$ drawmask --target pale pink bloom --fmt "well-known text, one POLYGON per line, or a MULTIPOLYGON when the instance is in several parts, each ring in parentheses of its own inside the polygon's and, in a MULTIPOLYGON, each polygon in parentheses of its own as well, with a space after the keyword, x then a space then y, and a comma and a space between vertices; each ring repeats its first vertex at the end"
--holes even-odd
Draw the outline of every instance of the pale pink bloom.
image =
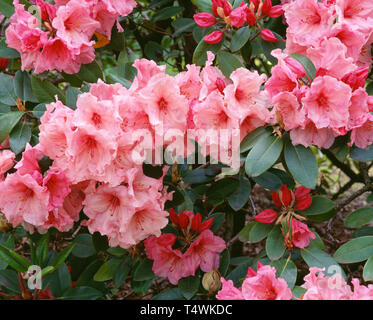
POLYGON ((301 299, 306 300, 349 300, 352 293, 350 286, 348 285, 340 274, 336 274, 331 277, 323 275, 323 270, 315 267, 311 267, 308 275, 304 277, 305 283, 301 286, 307 290, 302 296, 301 299))
POLYGON ((220 258, 219 255, 226 247, 226 245, 223 239, 219 237, 214 235, 212 231, 207 229, 200 234, 196 240, 194 240, 188 249, 185 254, 186 265, 190 266, 195 269, 199 266, 203 272, 208 272, 212 270, 218 270, 220 258))
POLYGON ((316 47, 312 47, 307 50, 307 57, 311 59, 315 66, 317 70, 322 69, 323 71, 323 75, 329 75, 336 78, 340 79, 346 74, 355 70, 357 67, 353 62, 353 58, 346 58, 347 54, 347 49, 345 45, 337 38, 329 38, 321 41, 320 46, 316 47))
POLYGON ((166 132, 169 129, 177 129, 183 132, 186 130, 186 119, 188 112, 188 102, 186 98, 180 94, 180 90, 173 77, 165 74, 158 74, 151 78, 146 87, 141 90, 140 96, 144 105, 144 110, 148 116, 151 124, 155 127, 161 124, 166 132))
POLYGON ((316 0, 297 0, 283 6, 285 12, 284 14, 288 25, 287 33, 292 35, 293 41, 300 45, 304 46, 315 45, 320 39, 328 34, 330 24, 333 23, 334 18, 333 9, 316 0))
POLYGON ((241 290, 237 289, 234 285, 232 280, 226 280, 223 278, 221 278, 222 287, 220 291, 217 293, 216 298, 218 300, 244 300, 241 290))
POLYGON ((119 16, 126 16, 130 14, 136 6, 137 5, 135 0, 104 0, 102 1, 105 5, 107 10, 111 13, 115 14, 119 16))
POLYGON ((72 122, 73 125, 78 127, 88 125, 92 126, 99 130, 104 130, 109 133, 114 137, 120 135, 121 131, 121 119, 115 104, 113 104, 111 100, 105 100, 99 101, 95 96, 90 93, 84 93, 79 95, 76 104, 77 108, 74 114, 72 122))
POLYGON ((100 25, 97 21, 90 17, 90 7, 87 2, 79 0, 71 0, 64 6, 59 7, 57 11, 56 16, 53 20, 52 25, 57 31, 57 36, 61 38, 70 48, 79 48, 83 44, 90 44, 90 41, 96 29, 98 29, 100 25))
POLYGON ((322 77, 317 77, 312 83, 310 88, 302 100, 303 106, 308 118, 313 121, 315 125, 318 129, 325 128, 337 129, 348 125, 349 110, 349 103, 351 96, 351 89, 348 85, 329 76, 324 76, 322 77))
POLYGON ((175 77, 175 81, 176 81, 180 89, 180 93, 186 97, 189 101, 194 99, 198 99, 202 87, 200 75, 200 67, 195 65, 187 65, 187 71, 182 72, 178 73, 175 77))
POLYGON ((71 125, 71 121, 74 114, 74 111, 64 105, 59 101, 46 105, 46 111, 40 119, 41 123, 39 127, 40 132, 38 149, 44 154, 50 158, 57 161, 61 167, 67 167, 68 165, 66 160, 67 138, 72 132, 71 125))
POLYGON ((155 275, 162 277, 167 277, 171 284, 176 285, 181 278, 187 277, 195 274, 195 270, 190 269, 185 263, 182 252, 176 249, 171 249, 176 240, 176 235, 170 234, 166 234, 158 237, 153 236, 149 238, 144 242, 148 258, 154 260, 152 269, 155 275))
POLYGON ((71 157, 71 161, 69 165, 69 170, 67 174, 69 178, 72 182, 78 182, 83 180, 92 179, 100 180, 103 176, 106 168, 110 165, 116 155, 117 143, 109 132, 102 130, 98 130, 89 125, 77 127, 68 137, 68 146, 66 153, 71 157))
POLYGON ((303 129, 302 127, 296 128, 290 131, 291 142, 295 145, 301 144, 305 147, 308 147, 314 145, 320 148, 330 148, 334 142, 335 136, 334 132, 328 128, 317 129, 312 121, 308 120, 303 129))
POLYGON ((166 67, 165 65, 161 66, 158 66, 154 61, 145 59, 136 59, 133 65, 137 70, 137 74, 133 81, 133 82, 130 89, 132 91, 139 90, 145 87, 148 83, 151 78, 156 75, 160 73, 164 74, 165 72, 166 67))
POLYGON ((265 84, 265 89, 271 99, 272 99, 278 94, 282 92, 292 92, 299 87, 298 86, 297 75, 291 71, 288 67, 284 66, 285 65, 278 64, 271 69, 271 76, 265 84))
POLYGON ((1 150, 0 153, 0 181, 4 180, 4 174, 13 167, 14 163, 15 155, 12 151, 8 150, 1 150))
POLYGON ((116 95, 127 95, 127 89, 123 87, 120 83, 111 84, 107 84, 100 79, 99 78, 97 83, 91 84, 90 88, 89 93, 97 98, 98 101, 108 101, 112 102, 116 95))
POLYGON ((46 188, 39 185, 39 183, 29 174, 21 175, 17 172, 7 176, 4 182, 0 182, 0 211, 4 213, 6 218, 13 226, 17 226, 22 223, 25 222, 35 226, 40 226, 44 224, 48 217, 48 212, 49 194, 46 188))
POLYGON ((295 247, 300 248, 304 248, 308 246, 310 242, 310 239, 315 239, 315 234, 309 230, 308 226, 305 224, 294 218, 293 220, 292 218, 292 231, 291 240, 295 247))
POLYGON ((117 246, 119 243, 119 239, 123 237, 127 231, 129 222, 136 209, 131 204, 131 200, 128 194, 128 189, 124 186, 111 187, 104 184, 97 188, 96 192, 87 194, 85 199, 83 202, 84 208, 84 212, 89 219, 87 223, 90 232, 93 233, 97 231, 103 235, 107 235, 111 246, 117 246))
POLYGON ((366 285, 368 286, 360 285, 359 279, 354 278, 353 280, 352 278, 353 292, 351 296, 350 295, 350 300, 373 300, 373 286, 372 284, 366 285))
POLYGON ((336 0, 336 9, 338 14, 338 18, 343 22, 350 25, 355 29, 365 28, 368 18, 373 16, 373 2, 369 0, 336 0))
POLYGON ((43 180, 43 185, 48 191, 50 195, 49 201, 48 210, 52 210, 63 205, 65 198, 70 192, 70 183, 69 179, 65 175, 65 174, 56 170, 49 170, 43 180))
MULTIPOLYGON (((367 38, 367 40, 366 42, 361 49, 359 58, 357 63, 358 63, 359 66, 366 66, 370 67, 372 64, 372 57, 371 48, 373 41, 373 27, 372 27, 367 38)), ((373 26, 373 18, 368 20, 368 24, 371 26, 373 26)))
POLYGON ((276 95, 272 100, 274 107, 274 111, 276 115, 278 121, 282 122, 286 131, 302 126, 305 120, 305 116, 304 111, 300 106, 296 96, 291 93, 287 92, 283 92, 276 95))
POLYGON ((240 119, 248 115, 256 115, 260 117, 264 120, 268 117, 269 112, 268 109, 269 103, 265 94, 261 90, 261 86, 266 80, 266 75, 258 75, 257 71, 253 72, 244 68, 237 68, 230 76, 233 83, 226 86, 224 90, 224 101, 228 106, 228 110, 231 111, 231 116, 240 119))
POLYGON ((16 170, 17 168, 17 173, 22 176, 28 174, 32 176, 39 184, 41 184, 43 179, 42 175, 40 171, 40 167, 38 161, 42 159, 43 155, 36 147, 31 147, 31 145, 27 143, 25 150, 22 154, 22 158, 15 166, 16 170))
POLYGON ((368 97, 368 95, 365 89, 360 87, 360 88, 356 90, 352 93, 351 102, 349 109, 349 115, 350 113, 348 129, 349 128, 350 129, 362 126, 367 120, 369 116, 368 97))
POLYGON ((350 145, 354 144, 358 147, 363 149, 369 146, 373 143, 373 116, 372 114, 368 114, 368 118, 364 124, 363 123, 361 127, 359 127, 352 129, 351 134, 351 141, 350 145))
POLYGON ((292 293, 287 284, 285 280, 281 278, 276 278, 276 269, 268 265, 262 266, 258 262, 257 272, 253 271, 247 275, 246 279, 242 282, 242 294, 245 300, 290 300, 292 297, 292 293))

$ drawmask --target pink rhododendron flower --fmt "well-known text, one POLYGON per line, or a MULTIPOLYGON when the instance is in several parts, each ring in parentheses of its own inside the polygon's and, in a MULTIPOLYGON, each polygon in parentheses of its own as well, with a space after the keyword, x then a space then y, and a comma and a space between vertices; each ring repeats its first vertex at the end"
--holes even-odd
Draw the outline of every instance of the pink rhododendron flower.
POLYGON ((305 248, 309 245, 310 239, 315 239, 315 234, 309 230, 307 225, 301 222, 296 219, 292 219, 292 231, 291 240, 294 246, 298 248, 305 248))
POLYGON ((221 290, 218 292, 216 296, 217 300, 244 300, 243 294, 242 294, 241 290, 237 289, 234 285, 232 280, 226 280, 223 278, 221 278, 222 286, 221 290))
POLYGON ((0 150, 0 181, 4 180, 4 174, 13 167, 14 163, 15 155, 12 151, 8 150, 0 150))

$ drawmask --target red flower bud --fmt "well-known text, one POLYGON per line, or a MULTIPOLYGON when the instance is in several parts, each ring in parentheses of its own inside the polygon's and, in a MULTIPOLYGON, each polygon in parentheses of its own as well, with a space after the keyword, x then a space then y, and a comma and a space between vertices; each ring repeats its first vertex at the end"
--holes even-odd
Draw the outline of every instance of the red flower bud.
POLYGON ((272 5, 271 0, 264 0, 262 8, 262 13, 268 15, 271 9, 272 9, 272 5))
POLYGON ((302 199, 307 197, 310 193, 311 190, 303 186, 301 186, 297 188, 294 193, 295 197, 296 200, 298 201, 302 199))
POLYGON ((179 225, 181 229, 183 229, 187 227, 189 223, 189 217, 183 212, 181 212, 178 216, 179 225))
POLYGON ((201 26, 202 27, 208 27, 212 26, 216 24, 216 18, 213 14, 205 12, 201 13, 199 13, 194 15, 193 17, 197 25, 201 26))
POLYGON ((252 26, 256 24, 256 17, 255 15, 250 8, 247 8, 245 12, 246 14, 246 21, 248 25, 252 26))
POLYGON ((281 5, 275 5, 277 6, 273 6, 267 14, 269 17, 274 18, 280 17, 284 12, 284 11, 281 5))
POLYGON ((171 222, 175 225, 178 225, 179 221, 178 220, 178 216, 173 208, 172 208, 169 210, 169 214, 171 222))
POLYGON ((276 191, 272 191, 272 198, 274 202, 277 207, 281 207, 282 205, 281 201, 277 192, 276 191))
POLYGON ((289 207, 293 201, 293 195, 292 191, 289 190, 286 185, 283 185, 280 190, 279 192, 279 196, 282 204, 286 207, 289 207))
POLYGON ((267 29, 262 29, 261 32, 261 36, 263 40, 270 42, 277 42, 278 40, 275 36, 271 30, 267 29))
POLYGON ((254 217, 255 220, 261 223, 270 223, 274 222, 278 215, 278 212, 275 211, 271 209, 266 209, 254 217))
POLYGON ((210 44, 214 44, 218 43, 222 40, 223 34, 223 32, 216 30, 209 34, 204 37, 204 41, 210 44))
POLYGON ((327 70, 323 68, 319 68, 316 73, 315 76, 316 77, 323 76, 327 75, 328 71, 327 70))
POLYGON ((306 197, 301 199, 302 200, 297 201, 295 208, 298 210, 304 210, 310 207, 312 203, 312 197, 310 196, 306 197))
POLYGON ((197 213, 193 218, 192 220, 191 229, 196 231, 200 231, 199 230, 201 226, 202 219, 200 213, 197 213))
POLYGON ((242 3, 243 5, 233 10, 229 16, 229 18, 230 22, 233 27, 239 28, 243 26, 246 20, 246 13, 245 13, 247 6, 246 4, 242 3))
POLYGON ((224 80, 221 78, 217 78, 216 82, 216 86, 220 93, 223 94, 224 94, 224 90, 226 86, 224 80))
POLYGON ((202 223, 200 228, 199 232, 203 232, 205 230, 210 229, 213 223, 213 218, 211 218, 207 220, 202 223))
POLYGON ((250 0, 250 4, 251 2, 254 6, 255 8, 255 12, 258 8, 260 3, 260 0, 250 0))
POLYGON ((7 67, 9 63, 9 59, 5 58, 0 58, 0 70, 5 70, 7 67))

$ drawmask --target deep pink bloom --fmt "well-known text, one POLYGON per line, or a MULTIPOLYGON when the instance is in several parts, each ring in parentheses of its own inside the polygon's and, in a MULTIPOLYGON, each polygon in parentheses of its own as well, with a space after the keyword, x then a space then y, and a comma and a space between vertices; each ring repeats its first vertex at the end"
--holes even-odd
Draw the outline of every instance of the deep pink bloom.
POLYGON ((294 246, 298 248, 304 248, 308 246, 310 241, 310 239, 315 239, 315 234, 309 230, 307 225, 301 222, 294 218, 292 220, 292 231, 291 240, 294 246))
POLYGON ((15 155, 12 151, 8 150, 0 150, 0 181, 4 180, 4 174, 13 167, 14 163, 15 155))
POLYGON ((218 300, 244 300, 241 290, 237 289, 234 285, 232 280, 226 280, 223 278, 221 278, 222 286, 221 290, 217 293, 216 298, 218 300))
POLYGON ((277 42, 278 40, 271 30, 267 29, 262 29, 260 32, 262 39, 269 42, 277 42))
POLYGON ((210 44, 214 44, 218 43, 222 40, 223 36, 223 32, 218 30, 216 30, 207 35, 203 38, 205 42, 209 43, 210 44))
POLYGON ((216 24, 216 17, 210 13, 204 12, 202 13, 194 14, 194 16, 193 17, 197 25, 201 26, 202 27, 208 27, 212 26, 216 24))

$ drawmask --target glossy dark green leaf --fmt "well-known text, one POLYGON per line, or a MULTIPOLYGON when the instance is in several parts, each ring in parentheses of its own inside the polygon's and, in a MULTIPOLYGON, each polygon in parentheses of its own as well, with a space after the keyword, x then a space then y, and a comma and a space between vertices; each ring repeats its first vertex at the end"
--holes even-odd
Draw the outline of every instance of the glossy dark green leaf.
POLYGON ((226 77, 230 77, 231 73, 237 69, 243 66, 242 62, 235 55, 225 51, 219 51, 217 54, 217 60, 219 65, 219 69, 221 70, 226 77))
POLYGON ((276 268, 276 277, 284 279, 287 283, 289 288, 292 289, 294 286, 296 282, 297 276, 297 270, 296 266, 292 260, 287 261, 287 259, 283 259, 279 260, 273 261, 269 264, 274 267, 276 268))
POLYGON ((77 108, 76 104, 79 94, 83 93, 78 89, 74 87, 69 87, 66 91, 66 105, 69 107, 74 110, 77 108))
POLYGON ((53 261, 52 264, 56 269, 59 268, 60 265, 65 262, 65 261, 68 257, 72 251, 75 245, 75 243, 71 243, 71 244, 61 251, 56 257, 53 261))
POLYGON ((197 276, 191 276, 189 277, 180 279, 178 283, 178 287, 183 296, 188 300, 192 298, 198 291, 200 283, 200 278, 197 276))
POLYGON ((205 65, 205 63, 207 60, 207 51, 211 51, 215 54, 219 51, 222 45, 223 41, 223 40, 216 44, 209 44, 202 39, 201 39, 196 48, 193 55, 193 59, 192 60, 194 64, 201 66, 205 65))
POLYGON ((0 73, 0 103, 11 106, 15 106, 16 104, 16 99, 17 97, 15 93, 14 86, 14 79, 9 75, 4 73, 0 73))
POLYGON ((311 81, 313 81, 315 77, 316 73, 316 68, 310 59, 303 55, 293 53, 292 52, 291 57, 301 63, 305 70, 307 75, 311 81))
POLYGON ((238 187, 228 198, 228 202, 232 209, 236 211, 238 211, 244 207, 248 200, 251 192, 251 184, 249 180, 246 176, 242 175, 241 174, 238 187))
POLYGON ((373 221, 373 207, 364 207, 366 208, 362 208, 358 209, 350 214, 346 217, 344 223, 346 227, 353 228, 358 228, 370 223, 373 221))
POLYGON ((230 262, 230 253, 228 249, 225 249, 220 255, 220 260, 219 269, 218 269, 222 277, 224 277, 226 274, 228 270, 230 262))
POLYGON ((365 281, 373 281, 373 254, 367 261, 364 266, 363 273, 363 277, 365 281))
POLYGON ((27 143, 30 141, 31 137, 31 128, 29 124, 24 121, 20 121, 13 129, 10 134, 9 137, 9 143, 12 150, 15 154, 18 154, 22 152, 25 148, 27 143))
POLYGON ((142 261, 141 262, 136 269, 134 273, 134 280, 137 281, 144 281, 149 280, 154 278, 155 276, 152 269, 153 264, 153 260, 146 259, 142 261))
POLYGON ((72 254, 77 257, 82 258, 86 258, 91 256, 95 254, 95 249, 93 244, 92 237, 90 234, 79 234, 74 240, 75 245, 72 251, 72 254))
POLYGON ((251 243, 255 243, 259 242, 265 238, 273 228, 273 224, 267 224, 263 223, 255 222, 250 231, 249 236, 249 242, 251 243))
POLYGON ((16 72, 14 79, 14 87, 16 96, 23 101, 28 101, 36 103, 37 101, 32 91, 30 75, 25 71, 20 71, 20 70, 16 72))
POLYGON ((65 97, 60 89, 59 89, 54 85, 50 82, 46 80, 42 80, 35 76, 31 76, 31 84, 33 92, 37 100, 41 103, 47 103, 54 102, 55 100, 55 96, 57 96, 59 100, 63 103, 65 103, 65 97))
POLYGON ((251 32, 249 27, 243 27, 239 29, 233 34, 231 41, 231 51, 234 52, 235 52, 241 49, 246 43, 249 40, 251 32))
POLYGON ((101 282, 110 280, 113 278, 118 267, 121 264, 122 260, 117 258, 113 258, 107 261, 98 269, 93 278, 96 281, 101 282))
POLYGON ((0 118, 0 143, 4 141, 13 129, 17 124, 23 115, 23 113, 22 112, 14 111, 15 112, 11 112, 1 115, 0 118))
POLYGON ((364 261, 371 257, 373 254, 373 236, 363 236, 365 237, 356 238, 349 241, 338 248, 334 255, 334 257, 338 262, 343 263, 352 263, 364 261))
POLYGON ((283 182, 278 176, 268 170, 260 175, 252 178, 256 183, 265 188, 271 190, 279 190, 284 183, 283 182))
POLYGON ((242 141, 240 145, 240 152, 243 153, 253 148, 256 142, 261 138, 265 136, 270 136, 271 132, 272 131, 265 128, 267 127, 260 127, 250 132, 242 141))
POLYGON ((179 14, 182 12, 183 12, 184 8, 171 6, 172 7, 167 7, 160 10, 153 16, 152 20, 155 21, 159 21, 166 20, 179 14))
POLYGON ((279 225, 274 227, 268 235, 266 242, 266 247, 265 245, 267 256, 272 260, 277 260, 281 258, 285 252, 286 248, 284 245, 284 237, 281 230, 280 226, 279 225))
POLYGON ((318 168, 316 159, 312 151, 308 148, 306 148, 301 145, 293 146, 289 139, 285 145, 284 155, 287 166, 294 178, 296 180, 302 185, 308 188, 314 189, 316 185, 318 176, 318 168))
POLYGON ((92 63, 88 64, 83 64, 80 69, 80 71, 76 74, 80 79, 89 83, 95 83, 99 80, 97 79, 105 80, 103 72, 101 68, 97 62, 93 61, 92 63))
POLYGON ((0 258, 3 260, 10 266, 17 271, 21 271, 23 272, 27 271, 30 265, 31 265, 29 261, 14 251, 9 249, 6 247, 0 244, 0 258))
POLYGON ((5 16, 8 18, 13 15, 14 11, 13 1, 11 0, 0 0, 0 12, 5 16))
POLYGON ((61 298, 61 299, 68 300, 96 300, 101 297, 102 297, 103 293, 98 290, 90 287, 83 286, 79 286, 81 287, 69 288, 64 292, 62 297, 61 298))
POLYGON ((372 161, 373 159, 373 145, 371 145, 364 149, 361 149, 355 146, 354 145, 351 149, 350 156, 352 159, 364 162, 372 161))
POLYGON ((223 212, 216 212, 212 214, 208 217, 208 219, 213 218, 213 223, 210 229, 211 231, 215 233, 220 230, 225 221, 225 215, 227 215, 223 212))
POLYGON ((307 215, 318 215, 326 213, 333 209, 335 205, 333 201, 325 197, 321 196, 316 196, 312 197, 312 202, 310 207, 302 211, 302 214, 307 215))
POLYGON ((179 288, 174 288, 160 293, 152 298, 152 300, 183 300, 185 299, 181 292, 180 292, 179 288))

